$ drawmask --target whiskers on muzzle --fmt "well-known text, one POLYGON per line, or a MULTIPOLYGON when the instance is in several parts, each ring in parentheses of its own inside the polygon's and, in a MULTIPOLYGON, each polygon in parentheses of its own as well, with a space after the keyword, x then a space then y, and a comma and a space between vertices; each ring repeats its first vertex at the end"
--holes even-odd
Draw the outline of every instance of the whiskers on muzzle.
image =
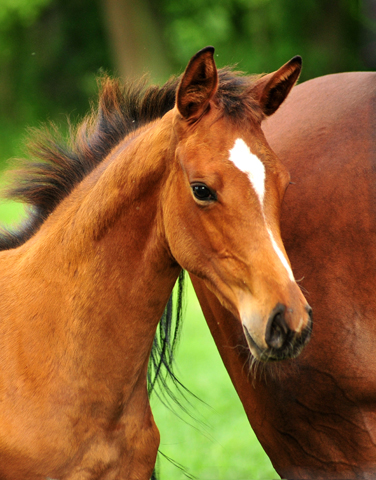
POLYGON ((279 340, 278 342, 269 342, 269 346, 265 348, 260 348, 253 339, 245 325, 243 325, 244 334, 253 357, 258 361, 263 362, 272 362, 296 358, 302 351, 304 347, 308 342, 312 333, 312 318, 310 313, 307 326, 299 333, 289 330, 283 332, 283 341, 279 340))

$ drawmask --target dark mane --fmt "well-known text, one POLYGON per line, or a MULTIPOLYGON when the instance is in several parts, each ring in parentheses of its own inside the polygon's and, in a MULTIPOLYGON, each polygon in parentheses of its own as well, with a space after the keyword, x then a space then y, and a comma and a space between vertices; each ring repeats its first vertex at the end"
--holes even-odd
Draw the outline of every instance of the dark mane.
MULTIPOLYGON (((141 126, 161 117, 174 106, 176 89, 180 78, 173 78, 161 87, 155 86, 147 86, 144 78, 141 82, 121 86, 119 81, 105 77, 100 80, 100 94, 98 104, 76 129, 69 124, 69 138, 64 138, 53 124, 40 130, 30 129, 30 140, 27 146, 28 155, 34 160, 23 160, 18 162, 18 168, 12 173, 16 180, 5 193, 6 198, 25 203, 28 208, 28 216, 25 222, 15 230, 0 228, 0 250, 15 248, 28 240, 39 228, 48 216, 79 182, 93 170, 124 137, 141 126)), ((219 70, 219 84, 217 99, 225 115, 242 121, 251 115, 259 121, 263 118, 261 109, 247 91, 253 80, 252 77, 243 76, 228 68, 219 70)))
POLYGON ((27 146, 27 151, 32 160, 22 160, 17 162, 17 169, 10 173, 16 180, 5 193, 7 198, 25 203, 29 209, 29 214, 25 223, 14 232, 4 228, 0 232, 0 250, 15 248, 29 239, 61 201, 65 197, 69 194, 78 183, 93 170, 124 137, 141 126, 162 116, 174 106, 177 79, 172 79, 160 88, 155 86, 146 87, 146 81, 122 87, 118 81, 105 77, 100 80, 101 87, 98 105, 75 130, 69 123, 69 134, 67 139, 61 135, 53 124, 40 130, 30 129, 30 140, 27 146))

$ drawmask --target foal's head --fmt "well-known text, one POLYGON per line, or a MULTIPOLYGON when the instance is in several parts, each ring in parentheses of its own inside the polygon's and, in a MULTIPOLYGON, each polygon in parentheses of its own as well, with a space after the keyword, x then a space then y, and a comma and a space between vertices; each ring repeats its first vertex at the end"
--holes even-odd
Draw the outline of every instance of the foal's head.
POLYGON ((165 195, 163 208, 165 234, 172 255, 183 268, 202 278, 224 306, 234 314, 242 324, 250 350, 257 359, 266 360, 286 358, 296 356, 308 339, 311 327, 310 309, 295 280, 281 240, 279 222, 281 202, 289 182, 289 174, 268 145, 261 129, 261 120, 276 111, 295 83, 300 73, 301 61, 299 57, 294 58, 274 73, 255 79, 240 76, 228 70, 217 71, 213 58, 213 49, 209 47, 197 53, 190 61, 178 87, 175 107, 172 112, 176 147, 174 165, 165 195))

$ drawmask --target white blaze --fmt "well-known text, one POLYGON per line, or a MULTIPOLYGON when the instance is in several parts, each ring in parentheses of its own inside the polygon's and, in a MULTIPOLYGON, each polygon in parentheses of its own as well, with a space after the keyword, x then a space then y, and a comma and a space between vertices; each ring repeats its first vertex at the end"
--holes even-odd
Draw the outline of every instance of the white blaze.
POLYGON ((287 271, 290 279, 291 281, 295 281, 293 273, 289 264, 285 256, 277 244, 271 231, 268 227, 267 229, 268 233, 271 239, 271 240, 273 247, 281 261, 281 262, 287 271))
POLYGON ((230 160, 234 163, 237 168, 246 173, 259 199, 261 205, 263 210, 265 187, 265 167, 258 157, 252 153, 246 143, 241 139, 237 139, 234 146, 230 151, 230 160))
POLYGON ((236 167, 247 175, 260 201, 261 209, 266 225, 267 230, 273 247, 278 257, 288 273, 289 277, 292 281, 295 281, 291 268, 285 256, 277 244, 275 240, 272 232, 267 224, 267 222, 264 211, 265 179, 265 169, 264 165, 258 157, 252 153, 246 143, 242 139, 238 138, 235 142, 234 147, 229 151, 230 155, 229 159, 233 162, 236 167))

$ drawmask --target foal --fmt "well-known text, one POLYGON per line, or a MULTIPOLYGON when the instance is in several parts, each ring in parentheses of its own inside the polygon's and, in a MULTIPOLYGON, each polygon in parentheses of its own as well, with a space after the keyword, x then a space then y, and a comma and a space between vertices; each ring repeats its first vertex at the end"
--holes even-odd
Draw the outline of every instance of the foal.
POLYGON ((276 110, 297 80, 302 65, 296 57, 272 75, 252 80, 224 70, 218 77, 211 47, 204 48, 192 58, 178 84, 173 81, 160 89, 127 92, 125 101, 116 83, 108 81, 104 84, 98 113, 83 122, 69 150, 45 135, 33 150, 41 161, 26 166, 12 194, 35 206, 28 225, 16 233, 3 232, 0 261, 0 479, 29 480, 51 478, 63 480, 120 479, 150 479, 154 466, 160 438, 148 402, 146 379, 148 361, 158 322, 182 267, 200 277, 222 303, 240 320, 254 356, 275 359, 297 356, 310 335, 310 309, 295 282, 280 238, 279 223, 280 204, 290 177, 266 143, 260 125, 263 118, 276 110))

